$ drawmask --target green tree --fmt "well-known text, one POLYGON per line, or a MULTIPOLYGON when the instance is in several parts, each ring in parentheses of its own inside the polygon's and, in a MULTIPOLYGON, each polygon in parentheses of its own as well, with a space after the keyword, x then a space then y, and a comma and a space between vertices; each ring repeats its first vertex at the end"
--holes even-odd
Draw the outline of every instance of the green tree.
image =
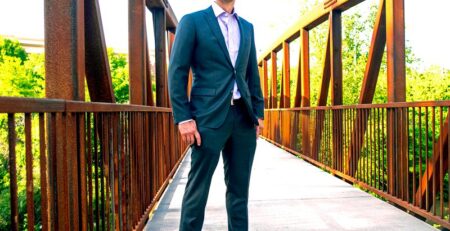
POLYGON ((113 49, 109 47, 108 52, 108 56, 110 64, 111 74, 114 92, 117 103, 129 103, 129 71, 127 59, 127 55, 123 54, 115 53, 113 49))

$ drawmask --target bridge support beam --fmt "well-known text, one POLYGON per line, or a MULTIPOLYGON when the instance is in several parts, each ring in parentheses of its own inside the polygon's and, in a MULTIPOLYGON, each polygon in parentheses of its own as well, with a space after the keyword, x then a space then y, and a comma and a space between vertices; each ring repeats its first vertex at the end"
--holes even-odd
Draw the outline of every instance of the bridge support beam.
MULTIPOLYGON (((290 92, 290 50, 289 43, 285 41, 283 44, 283 67, 282 93, 281 97, 283 98, 281 108, 290 108, 291 103, 290 92)), ((281 114, 281 125, 282 131, 281 129, 282 143, 283 145, 288 147, 292 143, 291 128, 291 119, 290 112, 284 111, 281 114)))
MULTIPOLYGON (((405 30, 404 7, 404 0, 386 0, 387 58, 388 98, 388 102, 406 102, 405 62, 405 30)), ((407 118, 406 114, 403 110, 387 109, 387 131, 388 177, 388 190, 391 195, 402 197, 405 192, 399 185, 405 181, 405 170, 402 174, 401 170, 406 166, 400 166, 400 163, 406 164, 399 160, 407 158, 407 149, 407 118), (395 182, 396 178, 399 182, 395 182)))
POLYGON ((263 82, 262 80, 263 86, 263 90, 264 100, 265 108, 269 108, 268 84, 268 65, 267 60, 264 59, 263 62, 263 68, 262 66, 263 72, 263 82))
MULTIPOLYGON (((309 60, 310 56, 309 49, 309 31, 304 28, 300 32, 300 39, 301 43, 300 56, 301 68, 300 66, 299 72, 301 72, 301 80, 302 92, 301 107, 310 107, 310 67, 309 60)), ((301 111, 302 131, 302 151, 304 155, 311 155, 309 127, 310 115, 309 110, 301 111)))
POLYGON ((153 8, 151 10, 153 17, 153 22, 155 37, 155 64, 156 86, 156 106, 163 107, 169 107, 169 99, 167 83, 168 79, 167 68, 167 56, 166 43, 167 39, 166 34, 166 12, 164 8, 153 8))
MULTIPOLYGON (((50 225, 49 229, 56 230, 62 229, 73 230, 86 229, 86 207, 79 207, 79 202, 84 200, 85 191, 84 159, 79 157, 84 155, 84 140, 79 138, 84 134, 77 134, 77 130, 84 131, 84 117, 76 117, 69 113, 54 113, 47 117, 48 123, 48 142, 49 150, 48 154, 49 194, 50 201, 55 202, 49 205, 49 220, 42 223, 50 225)), ((46 97, 62 99, 84 101, 85 97, 84 90, 85 60, 85 26, 84 1, 62 0, 45 0, 45 27, 46 83, 46 97)))
POLYGON ((105 102, 114 103, 115 99, 113 89, 110 69, 107 52, 107 48, 103 31, 102 21, 100 12, 100 8, 97 0, 93 0, 89 1, 86 1, 84 9, 85 13, 85 40, 86 77, 90 97, 92 102, 105 102))
MULTIPOLYGON (((337 10, 330 11, 330 55, 331 83, 331 102, 333 106, 339 105, 343 105, 343 84, 342 55, 342 28, 341 11, 337 10)), ((333 111, 333 134, 332 132, 333 140, 333 157, 334 169, 342 171, 342 163, 343 157, 342 153, 343 149, 343 125, 342 110, 338 109, 333 111)))
POLYGON ((129 0, 129 67, 130 89, 130 104, 146 105, 147 94, 147 90, 152 90, 146 88, 146 59, 147 55, 145 54, 146 50, 146 45, 145 12, 145 7, 144 0, 129 0))
POLYGON ((277 97, 277 53, 274 51, 272 51, 271 56, 271 72, 272 76, 271 81, 271 99, 270 108, 278 108, 277 97))

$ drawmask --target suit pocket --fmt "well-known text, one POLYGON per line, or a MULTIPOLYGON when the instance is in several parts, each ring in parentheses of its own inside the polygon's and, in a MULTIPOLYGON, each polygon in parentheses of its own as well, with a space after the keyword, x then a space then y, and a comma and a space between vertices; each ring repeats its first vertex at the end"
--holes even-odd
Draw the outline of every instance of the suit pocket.
POLYGON ((216 90, 213 88, 192 88, 192 90, 191 95, 196 96, 214 96, 216 94, 216 90))

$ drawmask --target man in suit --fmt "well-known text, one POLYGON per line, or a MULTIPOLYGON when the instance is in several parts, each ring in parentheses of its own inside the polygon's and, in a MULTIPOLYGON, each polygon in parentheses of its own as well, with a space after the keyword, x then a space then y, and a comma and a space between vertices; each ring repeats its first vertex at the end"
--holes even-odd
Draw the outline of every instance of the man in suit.
POLYGON ((184 140, 191 144, 191 167, 183 199, 180 224, 180 230, 202 230, 205 209, 212 177, 222 151, 226 187, 226 204, 229 230, 248 230, 248 200, 250 176, 256 147, 256 141, 262 128, 264 104, 258 72, 253 25, 237 15, 234 9, 235 0, 216 0, 209 8, 186 15, 179 21, 170 59, 169 72, 169 90, 173 111, 174 119, 184 140), (193 80, 190 99, 187 95, 188 74, 192 67, 193 80))

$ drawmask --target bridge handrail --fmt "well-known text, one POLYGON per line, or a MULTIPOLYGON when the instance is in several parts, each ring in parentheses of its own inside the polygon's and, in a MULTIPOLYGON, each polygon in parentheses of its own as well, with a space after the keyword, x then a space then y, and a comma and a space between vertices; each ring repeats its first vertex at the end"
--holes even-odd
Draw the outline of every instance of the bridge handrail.
POLYGON ((27 113, 50 112, 172 112, 172 108, 127 104, 105 103, 76 101, 70 100, 55 99, 33 98, 7 97, 0 97, 0 113, 27 113))
POLYGON ((405 102, 398 102, 378 104, 369 104, 347 105, 326 106, 306 107, 282 108, 277 108, 265 109, 265 111, 299 111, 322 110, 326 110, 349 109, 361 109, 384 108, 398 108, 421 107, 446 107, 450 106, 450 100, 444 100, 440 101, 427 101, 405 102))

